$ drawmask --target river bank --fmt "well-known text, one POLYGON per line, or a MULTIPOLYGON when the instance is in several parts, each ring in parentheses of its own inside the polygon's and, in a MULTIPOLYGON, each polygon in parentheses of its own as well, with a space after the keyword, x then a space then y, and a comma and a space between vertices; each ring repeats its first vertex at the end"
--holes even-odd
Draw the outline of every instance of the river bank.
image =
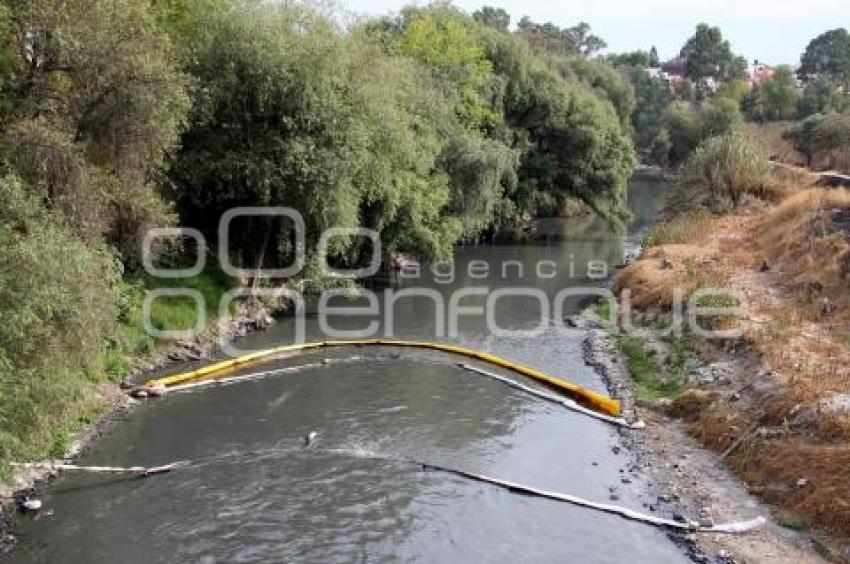
MULTIPOLYGON (((643 479, 651 488, 651 497, 656 501, 643 504, 646 510, 670 518, 681 516, 708 525, 718 522, 742 521, 770 514, 770 508, 748 493, 745 486, 726 469, 717 455, 707 450, 690 435, 680 421, 636 399, 637 393, 629 373, 627 360, 619 349, 615 335, 586 318, 576 322, 587 330, 584 347, 586 364, 594 367, 605 380, 612 395, 621 399, 626 416, 644 421, 646 427, 640 432, 621 431, 623 442, 630 451, 634 461, 628 468, 629 479, 643 479)), ((770 519, 766 527, 743 535, 695 534, 670 533, 671 537, 694 562, 759 562, 768 561, 792 564, 824 561, 815 552, 815 546, 811 539, 800 532, 783 529, 770 519)))
MULTIPOLYGON (((275 322, 273 316, 278 311, 262 301, 244 300, 237 303, 236 310, 227 323, 223 324, 216 320, 194 338, 161 345, 148 354, 131 360, 133 367, 121 382, 107 381, 99 385, 97 389, 102 405, 92 423, 83 427, 71 438, 69 446, 63 457, 56 461, 75 465, 85 456, 99 439, 110 432, 113 427, 122 422, 132 409, 141 402, 127 395, 128 390, 150 374, 162 372, 175 367, 203 363, 211 358, 222 339, 228 340, 266 329, 275 322)), ((16 541, 9 531, 9 524, 17 509, 17 500, 24 496, 35 496, 58 477, 58 473, 49 469, 16 467, 9 482, 0 482, 0 555, 13 549, 16 541)))
MULTIPOLYGON (((850 203, 846 192, 802 185, 775 204, 754 201, 724 216, 685 216, 660 227, 652 236, 656 244, 645 249, 614 281, 615 292, 629 287, 638 321, 644 326, 667 326, 674 287, 683 288, 687 294, 706 285, 733 289, 746 299, 746 308, 738 320, 745 325, 742 337, 709 341, 686 334, 684 338, 694 353, 684 364, 677 391, 645 408, 642 415, 649 423, 646 444, 677 468, 670 476, 680 496, 691 496, 703 489, 720 501, 719 510, 735 512, 754 503, 750 495, 769 504, 774 523, 784 527, 721 550, 766 558, 768 554, 792 554, 801 546, 833 560, 850 560, 846 474, 848 463, 848 388, 847 291, 848 232, 846 219, 850 203), (731 489, 703 486, 704 477, 719 472, 718 465, 734 473, 738 485, 731 489), (699 488, 690 487, 676 476, 698 476, 699 488), (674 461, 681 448, 688 457, 686 462, 674 461), (685 445, 705 446, 707 451, 685 445)), ((664 377, 671 376, 668 338, 648 338, 639 342, 664 377)), ((621 358, 604 366, 622 371, 630 363, 620 355, 620 347, 608 346, 621 358)), ((696 507, 707 494, 699 493, 694 501, 696 507)))

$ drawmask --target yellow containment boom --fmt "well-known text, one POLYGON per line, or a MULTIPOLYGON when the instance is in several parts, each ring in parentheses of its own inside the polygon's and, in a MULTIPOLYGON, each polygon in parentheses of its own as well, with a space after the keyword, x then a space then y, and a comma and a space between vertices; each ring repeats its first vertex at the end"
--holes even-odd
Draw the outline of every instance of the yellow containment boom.
POLYGON ((578 385, 495 355, 458 346, 424 341, 376 340, 355 340, 325 341, 286 345, 259 351, 235 358, 217 362, 195 370, 150 380, 143 385, 144 388, 166 388, 198 379, 214 377, 225 371, 251 363, 260 361, 281 353, 298 352, 327 347, 356 346, 382 346, 422 348, 451 353, 475 359, 508 369, 550 386, 600 412, 613 416, 620 416, 620 402, 616 400, 578 385))

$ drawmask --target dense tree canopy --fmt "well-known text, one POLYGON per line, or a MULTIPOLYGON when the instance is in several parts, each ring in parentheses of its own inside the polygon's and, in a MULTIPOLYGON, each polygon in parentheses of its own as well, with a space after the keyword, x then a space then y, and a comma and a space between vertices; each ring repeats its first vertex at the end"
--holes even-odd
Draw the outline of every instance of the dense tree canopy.
MULTIPOLYGON (((449 257, 456 242, 475 239, 500 225, 559 211, 568 197, 580 199, 615 223, 626 216, 626 182, 634 163, 629 121, 634 108, 632 86, 610 64, 588 59, 605 45, 584 23, 566 28, 524 20, 514 33, 506 11, 485 7, 472 16, 444 2, 404 9, 396 16, 359 21, 345 28, 329 7, 307 2, 268 3, 257 0, 6 0, 0 4, 0 261, 0 311, 5 323, 0 335, 0 456, 38 457, 54 451, 50 443, 90 405, 92 384, 103 373, 122 374, 129 335, 142 333, 130 320, 147 281, 140 273, 141 240, 150 227, 180 225, 200 228, 214 245, 221 214, 235 206, 284 206, 297 209, 306 221, 308 266, 300 278, 323 284, 314 255, 320 233, 327 227, 369 227, 379 232, 385 250, 410 252, 425 260, 449 257)), ((230 261, 245 268, 291 265, 295 242, 288 219, 255 217, 233 222, 230 232, 230 261)), ((348 267, 359 263, 372 251, 367 240, 339 236, 331 241, 331 260, 348 267)), ((173 256, 161 257, 175 264, 186 259, 175 242, 173 256)))
POLYGON ((745 101, 747 116, 754 121, 774 121, 793 120, 797 115, 801 95, 797 88, 795 74, 789 66, 780 66, 775 69, 774 75, 769 79, 754 87, 745 101))
POLYGON ((724 39, 719 28, 710 26, 706 24, 698 24, 695 33, 682 48, 680 55, 685 61, 685 75, 697 83, 708 77, 724 80, 740 77, 746 70, 746 60, 732 53, 729 42, 724 39))
POLYGON ((799 77, 804 79, 822 77, 829 79, 839 84, 846 85, 850 84, 850 34, 845 28, 838 28, 824 33, 812 40, 806 48, 801 58, 801 64, 798 70, 799 77))
POLYGON ((503 8, 494 8, 489 6, 485 6, 474 12, 473 16, 476 21, 486 26, 491 27, 497 30, 507 32, 510 25, 510 16, 503 8))

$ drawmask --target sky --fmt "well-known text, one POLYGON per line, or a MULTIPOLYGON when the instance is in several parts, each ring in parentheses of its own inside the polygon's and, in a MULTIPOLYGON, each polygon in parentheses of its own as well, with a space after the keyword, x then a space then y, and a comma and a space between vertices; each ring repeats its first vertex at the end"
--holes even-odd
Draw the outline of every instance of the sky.
MULTIPOLYGON (((608 52, 621 52, 639 49, 647 50, 655 44, 663 61, 676 55, 684 42, 692 35, 697 24, 703 22, 719 27, 735 53, 745 56, 751 63, 755 59, 771 64, 796 64, 809 41, 825 31, 839 27, 850 28, 850 2, 845 0, 561 0, 454 0, 455 5, 470 12, 484 5, 504 8, 511 15, 513 25, 525 14, 534 21, 542 23, 550 21, 564 28, 584 20, 591 25, 593 32, 608 43, 608 52)), ((405 0, 339 0, 343 7, 358 14, 383 15, 397 11, 410 2, 405 0)), ((420 0, 418 4, 428 4, 420 0)))

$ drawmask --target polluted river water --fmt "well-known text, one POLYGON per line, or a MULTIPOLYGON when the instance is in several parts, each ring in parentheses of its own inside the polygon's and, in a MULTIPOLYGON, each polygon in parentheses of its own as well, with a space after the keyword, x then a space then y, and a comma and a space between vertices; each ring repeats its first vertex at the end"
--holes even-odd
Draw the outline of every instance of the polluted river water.
MULTIPOLYGON (((460 358, 429 351, 355 347, 323 350, 245 367, 234 375, 289 366, 310 365, 278 375, 171 394, 133 409, 90 449, 82 465, 153 466, 179 460, 196 461, 191 467, 146 479, 65 474, 41 496, 51 516, 19 517, 13 524, 18 544, 9 557, 12 562, 373 562, 384 561, 461 562, 685 562, 686 557, 661 529, 580 507, 522 495, 446 473, 430 471, 392 459, 416 459, 643 511, 651 499, 646 482, 624 480, 631 459, 616 428, 457 367, 460 358), (317 432, 306 449, 304 436, 317 432)), ((605 280, 588 280, 586 264, 598 260, 610 267, 621 262, 629 237, 608 232, 600 221, 588 218, 542 222, 536 244, 463 247, 457 250, 451 277, 428 274, 396 281, 392 288, 432 288, 449 303, 451 294, 465 288, 535 288, 552 302, 564 287, 602 286, 605 280), (543 261, 545 277, 535 271, 543 261)), ((496 354, 603 393, 606 384, 582 359, 582 334, 560 331, 554 324, 536 337, 494 336, 483 315, 459 315, 456 336, 443 338, 436 329, 442 315, 431 297, 400 298, 394 305, 393 338, 443 341, 496 354)), ((503 329, 530 329, 540 323, 540 303, 529 296, 505 295, 497 301, 492 322, 503 329)), ((629 232, 631 236, 654 221, 664 187, 658 183, 633 180, 629 198, 635 217, 629 232)), ((264 349, 291 341, 295 331, 292 320, 282 320, 268 330, 239 339, 242 350, 264 349)), ((336 315, 328 320, 335 328, 361 329, 373 319, 336 315)), ((306 316, 306 340, 327 339, 316 315, 306 316)), ((470 294, 462 305, 486 307, 487 295, 470 294)), ((577 312, 578 299, 568 301, 557 317, 577 312)), ((530 384, 518 375, 500 369, 500 373, 530 384)), ((383 337, 385 317, 375 316, 383 337)))

